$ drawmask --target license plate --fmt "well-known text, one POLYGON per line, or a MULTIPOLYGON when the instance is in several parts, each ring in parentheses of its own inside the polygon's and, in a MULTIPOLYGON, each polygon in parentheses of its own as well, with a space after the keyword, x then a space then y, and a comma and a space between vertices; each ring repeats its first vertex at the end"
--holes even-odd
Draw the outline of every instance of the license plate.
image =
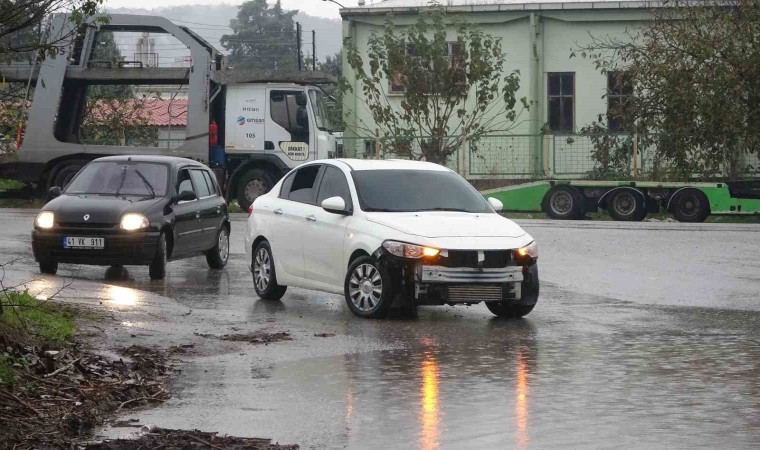
POLYGON ((104 238, 100 237, 89 237, 67 236, 63 236, 62 243, 64 248, 92 249, 104 249, 104 238))

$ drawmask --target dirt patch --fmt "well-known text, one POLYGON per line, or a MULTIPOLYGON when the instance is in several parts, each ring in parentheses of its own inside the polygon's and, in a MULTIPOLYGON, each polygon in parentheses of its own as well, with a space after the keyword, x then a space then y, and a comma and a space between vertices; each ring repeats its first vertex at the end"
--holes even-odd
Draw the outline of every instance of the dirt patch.
POLYGON ((323 333, 315 333, 314 336, 317 337, 322 337, 324 338, 329 337, 333 337, 337 335, 335 333, 331 333, 325 332, 323 333))
POLYGON ((191 431, 164 429, 155 429, 135 439, 124 439, 108 440, 101 443, 86 445, 85 450, 149 450, 154 449, 177 450, 208 449, 208 448, 238 450, 290 450, 299 449, 298 445, 280 445, 268 439, 231 437, 232 436, 220 436, 216 433, 203 432, 195 430, 191 431))
POLYGON ((288 332, 276 332, 270 333, 268 332, 258 331, 253 333, 241 334, 227 334, 220 337, 221 340, 237 342, 245 342, 253 344, 263 344, 267 345, 276 342, 292 340, 292 335, 288 332))
POLYGON ((114 361, 86 350, 80 344, 68 343, 52 348, 13 341, 6 335, 0 334, 0 345, 14 362, 14 383, 0 385, 0 426, 3 430, 3 437, 0 441, 0 449, 67 448, 90 436, 94 429, 117 412, 164 401, 170 397, 165 386, 169 366, 162 351, 139 346, 131 346, 117 351, 126 358, 114 361))
POLYGON ((202 333, 193 333, 197 336, 234 342, 244 342, 252 344, 262 344, 266 345, 277 342, 293 340, 292 336, 288 331, 276 332, 256 331, 249 333, 241 333, 227 334, 220 336, 202 333))

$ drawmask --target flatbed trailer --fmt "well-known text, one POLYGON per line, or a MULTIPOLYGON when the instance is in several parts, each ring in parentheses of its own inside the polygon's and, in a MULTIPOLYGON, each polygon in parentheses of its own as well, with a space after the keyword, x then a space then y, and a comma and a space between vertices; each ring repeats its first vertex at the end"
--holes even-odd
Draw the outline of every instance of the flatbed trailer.
POLYGON ((667 182, 573 180, 543 180, 483 191, 484 196, 499 199, 504 205, 504 211, 521 212, 545 212, 550 218, 567 220, 583 218, 587 213, 606 210, 614 220, 629 221, 639 221, 644 219, 648 213, 667 212, 672 214, 676 220, 683 222, 702 222, 710 215, 760 215, 760 180, 725 182, 701 182, 689 183, 667 182))

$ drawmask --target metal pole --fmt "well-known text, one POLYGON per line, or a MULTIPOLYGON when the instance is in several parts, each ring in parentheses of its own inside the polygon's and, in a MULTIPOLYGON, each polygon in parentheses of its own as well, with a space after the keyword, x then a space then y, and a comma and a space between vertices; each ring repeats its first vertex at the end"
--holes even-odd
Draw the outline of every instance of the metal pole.
POLYGON ((297 50, 298 66, 298 70, 301 71, 302 69, 302 64, 301 41, 301 26, 299 22, 296 22, 296 40, 297 50))
POLYGON ((316 72, 316 49, 315 34, 315 30, 312 30, 312 70, 316 72))

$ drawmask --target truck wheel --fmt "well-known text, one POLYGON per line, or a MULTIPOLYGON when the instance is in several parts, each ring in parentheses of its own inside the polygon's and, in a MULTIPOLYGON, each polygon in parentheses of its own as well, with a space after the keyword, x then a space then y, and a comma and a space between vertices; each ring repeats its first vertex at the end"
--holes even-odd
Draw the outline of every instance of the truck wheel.
POLYGON ((701 190, 693 188, 689 188, 678 191, 671 200, 671 204, 670 208, 674 218, 680 222, 704 222, 710 213, 709 200, 701 190))
POLYGON ((246 172, 238 179, 236 192, 238 203, 241 209, 246 210, 258 196, 265 194, 274 186, 275 182, 274 178, 268 171, 261 169, 251 169, 246 172))
POLYGON ((54 187, 56 186, 64 189, 73 178, 87 163, 86 161, 76 160, 72 160, 60 164, 55 172, 55 175, 50 187, 54 187))
POLYGON ((607 211, 612 218, 617 221, 640 221, 644 219, 646 215, 646 208, 644 203, 643 196, 638 193, 628 189, 622 189, 613 193, 606 203, 607 211))
POLYGON ((567 220, 571 220, 580 218, 585 214, 582 206, 583 200, 579 191, 571 186, 559 185, 551 188, 544 197, 542 204, 543 211, 552 219, 567 220))
POLYGON ((373 258, 369 256, 363 256, 354 260, 349 267, 344 282, 344 295, 348 306, 352 313, 362 318, 384 318, 389 312, 394 296, 393 281, 388 271, 373 258))

